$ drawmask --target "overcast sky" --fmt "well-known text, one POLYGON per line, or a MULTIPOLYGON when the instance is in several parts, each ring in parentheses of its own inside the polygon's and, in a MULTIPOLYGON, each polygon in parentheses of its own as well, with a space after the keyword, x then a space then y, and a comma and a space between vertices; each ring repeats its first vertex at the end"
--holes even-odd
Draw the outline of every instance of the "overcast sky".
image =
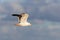
POLYGON ((60 0, 0 0, 0 34, 1 36, 0 35, 0 40, 60 40, 60 0), (18 27, 14 25, 17 23, 18 23, 17 18, 18 17, 14 17, 10 15, 15 13, 18 14, 25 12, 29 14, 30 15, 28 19, 28 20, 32 25, 33 26, 23 27, 18 27))

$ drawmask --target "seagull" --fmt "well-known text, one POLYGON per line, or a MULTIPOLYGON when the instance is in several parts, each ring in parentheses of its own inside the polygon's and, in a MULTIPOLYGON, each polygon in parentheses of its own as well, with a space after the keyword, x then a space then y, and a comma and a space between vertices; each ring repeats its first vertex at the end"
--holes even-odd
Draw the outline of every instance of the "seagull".
POLYGON ((14 25, 18 26, 31 26, 31 25, 27 20, 29 16, 30 15, 26 13, 22 13, 20 14, 12 14, 12 16, 17 16, 18 20, 19 23, 14 25))

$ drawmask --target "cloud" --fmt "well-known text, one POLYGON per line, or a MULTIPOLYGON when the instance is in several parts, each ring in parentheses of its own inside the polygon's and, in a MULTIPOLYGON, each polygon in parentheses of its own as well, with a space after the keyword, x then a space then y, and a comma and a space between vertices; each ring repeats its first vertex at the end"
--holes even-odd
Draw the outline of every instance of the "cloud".
POLYGON ((60 25, 56 24, 58 25, 54 24, 56 25, 49 25, 48 27, 50 35, 54 37, 54 36, 58 38, 59 36, 60 38, 60 31, 59 33, 60 29, 60 25))
MULTIPOLYGON (((0 20, 0 34, 1 36, 0 36, 0 40, 1 38, 4 39, 5 36, 8 36, 9 38, 7 38, 9 40, 10 38, 11 40, 57 40, 60 39, 60 27, 59 26, 60 26, 60 23, 58 23, 57 22, 56 23, 52 21, 52 22, 51 21, 47 21, 47 20, 57 20, 58 21, 60 17, 59 13, 60 13, 60 11, 59 11, 60 9, 59 9, 60 8, 60 4, 48 4, 48 5, 43 5, 43 6, 40 6, 40 8, 38 8, 38 10, 36 10, 38 6, 32 6, 30 5, 32 7, 28 7, 27 5, 25 6, 27 8, 27 10, 29 9, 31 11, 32 10, 32 13, 31 13, 32 17, 31 16, 32 20, 31 20, 32 26, 29 27, 18 27, 13 24, 17 23, 17 22, 14 17, 11 17, 11 15, 12 13, 20 13, 20 12, 24 12, 25 10, 24 10, 24 6, 20 5, 19 3, 16 2, 12 3, 10 2, 10 3, 8 3, 9 5, 4 5, 3 10, 5 11, 6 9, 8 13, 6 13, 5 14, 3 13, 3 14, 0 14, 2 19, 3 18, 3 20, 0 20), (45 19, 46 18, 47 20, 40 20, 40 18, 37 17, 38 16, 41 17, 45 19), (30 9, 30 8, 33 8, 33 9, 30 9), (8 18, 9 20, 7 21, 8 18), (35 20, 34 18, 36 18, 35 20), (55 19, 52 19, 55 18, 55 19), (4 8, 6 8, 4 9, 4 8), (57 11, 57 10, 59 10, 57 11), (11 19, 11 18, 13 18, 11 19), (8 34, 6 35, 6 34, 8 34), (27 7, 28 7, 28 8, 27 7), (36 9, 35 8, 36 8, 36 9), (6 20, 5 20, 6 19, 6 20), (12 19, 13 19, 13 20, 12 19), (12 21, 11 20, 12 20, 12 21), (56 39, 55 39, 56 38, 56 39)), ((2 10, 2 9, 1 9, 2 10)))
POLYGON ((53 3, 51 4, 47 4, 49 5, 42 6, 39 8, 40 12, 39 11, 40 14, 40 18, 41 16, 44 20, 45 19, 52 21, 60 21, 59 17, 60 18, 59 14, 60 16, 60 10, 59 12, 60 8, 60 4, 53 3))
POLYGON ((2 17, 2 20, 6 20, 4 19, 8 20, 9 18, 9 20, 13 17, 11 15, 15 13, 18 13, 19 14, 24 12, 24 9, 22 5, 18 3, 20 2, 16 1, 14 2, 5 2, 0 5, 0 14, 2 14, 0 17, 1 19, 2 17), (5 18, 3 18, 3 17, 4 17, 5 18))
POLYGON ((1 3, 0 5, 0 15, 2 13, 6 13, 7 11, 1 3))
POLYGON ((0 14, 0 20, 2 20, 2 19, 6 18, 7 15, 4 14, 0 14))
MULTIPOLYGON (((18 13, 19 14, 23 12, 27 12, 28 13, 31 14, 31 17, 30 18, 33 20, 33 19, 44 19, 45 20, 46 19, 46 20, 50 20, 50 21, 60 21, 59 17, 60 18, 60 11, 59 10, 60 10, 60 4, 59 3, 48 3, 48 4, 44 5, 44 2, 46 2, 46 1, 40 1, 40 0, 38 0, 38 1, 36 0, 38 2, 39 1, 39 2, 42 2, 42 3, 38 3, 38 5, 37 4, 34 4, 35 1, 34 0, 32 1, 33 3, 29 3, 29 1, 25 1, 21 3, 19 2, 19 0, 18 1, 16 0, 16 1, 11 1, 9 2, 7 1, 7 2, 2 3, 0 8, 1 10, 0 11, 1 11, 1 13, 5 13, 7 15, 5 19, 9 19, 10 20, 12 17, 11 17, 11 14, 13 14, 13 13, 18 13), (33 5, 30 5, 33 4, 33 5), (8 17, 8 16, 10 16, 8 17), (9 18, 10 18, 10 19, 9 18)), ((48 0, 50 2, 50 1, 48 0)), ((30 1, 31 2, 31 1, 30 1)), ((52 1, 51 1, 52 2, 52 1)), ((3 20, 4 20, 4 19, 3 20)))
MULTIPOLYGON (((21 39, 21 40, 34 40, 34 39, 37 39, 40 40, 41 39, 41 40, 46 40, 47 38, 52 40, 52 38, 55 39, 55 37, 57 38, 58 37, 60 39, 59 37, 60 37, 60 34, 59 33, 60 30, 59 29, 60 29, 59 25, 60 26, 60 24, 59 23, 53 23, 54 22, 44 21, 44 23, 43 24, 39 24, 40 20, 38 20, 39 22, 35 24, 35 21, 30 22, 32 23, 32 26, 29 27, 18 27, 14 25, 16 23, 16 21, 8 21, 6 22, 6 21, 4 21, 3 22, 1 21, 1 23, 2 24, 0 28, 1 28, 0 31, 2 34, 0 34, 0 35, 2 35, 2 38, 4 38, 5 35, 3 35, 3 34, 8 34, 9 37, 9 39, 13 39, 13 40, 16 40, 17 39, 19 40, 21 39), (51 37, 53 37, 51 38, 51 37)), ((37 21, 36 22, 37 22, 37 21)))
POLYGON ((2 31, 3 33, 7 33, 8 31, 8 27, 4 26, 3 28, 2 26, 2 31))
POLYGON ((13 13, 20 13, 24 12, 24 10, 23 6, 18 3, 13 2, 15 3, 10 3, 10 4, 13 9, 13 13))

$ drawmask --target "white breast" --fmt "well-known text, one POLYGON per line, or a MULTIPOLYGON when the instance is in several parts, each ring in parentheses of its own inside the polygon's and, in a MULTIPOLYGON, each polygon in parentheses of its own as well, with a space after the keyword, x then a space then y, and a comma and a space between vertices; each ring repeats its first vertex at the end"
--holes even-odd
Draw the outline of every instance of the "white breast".
POLYGON ((25 23, 18 23, 22 26, 30 26, 31 24, 27 22, 23 22, 25 23))

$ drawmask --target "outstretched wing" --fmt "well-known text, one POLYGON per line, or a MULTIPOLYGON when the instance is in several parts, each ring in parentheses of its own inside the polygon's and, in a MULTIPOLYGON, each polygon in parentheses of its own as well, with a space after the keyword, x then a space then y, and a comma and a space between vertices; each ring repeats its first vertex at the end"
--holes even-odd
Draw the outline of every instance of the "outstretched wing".
POLYGON ((25 13, 20 13, 22 14, 12 14, 12 16, 17 16, 18 17, 18 21, 19 23, 23 22, 27 22, 27 20, 29 15, 25 13))
POLYGON ((20 18, 20 22, 27 22, 27 20, 29 15, 25 13, 20 14, 22 15, 21 20, 20 18))
POLYGON ((22 16, 23 15, 19 15, 18 17, 18 21, 20 24, 22 16))
POLYGON ((12 16, 17 16, 18 18, 18 19, 19 24, 22 16, 23 15, 16 14, 12 14, 12 16))

